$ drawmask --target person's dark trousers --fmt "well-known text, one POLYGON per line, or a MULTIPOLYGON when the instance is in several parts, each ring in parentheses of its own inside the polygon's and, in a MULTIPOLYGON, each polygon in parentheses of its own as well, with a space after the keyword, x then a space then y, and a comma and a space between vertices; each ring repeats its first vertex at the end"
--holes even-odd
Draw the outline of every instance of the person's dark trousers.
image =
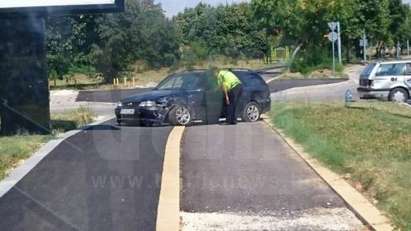
POLYGON ((231 124, 235 124, 237 123, 236 110, 240 100, 239 100, 242 93, 242 85, 240 84, 229 91, 228 94, 229 99, 230 103, 231 104, 227 105, 227 122, 231 124))

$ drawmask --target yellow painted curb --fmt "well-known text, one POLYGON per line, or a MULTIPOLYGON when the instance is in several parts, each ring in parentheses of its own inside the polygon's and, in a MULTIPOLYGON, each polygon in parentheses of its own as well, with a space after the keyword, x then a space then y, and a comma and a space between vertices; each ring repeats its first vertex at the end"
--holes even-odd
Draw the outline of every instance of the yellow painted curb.
POLYGON ((370 202, 359 192, 348 183, 340 176, 327 168, 323 167, 322 164, 305 152, 303 147, 292 139, 287 137, 284 133, 273 125, 269 119, 264 118, 264 120, 275 132, 279 134, 282 138, 304 161, 327 183, 346 203, 355 214, 371 229, 377 231, 390 231, 395 229, 391 224, 390 220, 383 214, 370 202))
POLYGON ((180 230, 180 157, 180 146, 185 127, 175 127, 170 134, 166 145, 162 176, 161 187, 157 212, 156 231, 176 231, 180 230))

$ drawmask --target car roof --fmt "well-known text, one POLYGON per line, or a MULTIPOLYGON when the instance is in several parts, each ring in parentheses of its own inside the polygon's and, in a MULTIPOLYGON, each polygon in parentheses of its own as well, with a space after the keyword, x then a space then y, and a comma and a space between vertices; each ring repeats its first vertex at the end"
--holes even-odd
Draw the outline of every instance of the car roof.
MULTIPOLYGON (((185 70, 171 74, 174 75, 178 74, 195 73, 201 73, 209 71, 209 69, 191 69, 189 70, 185 70)), ((222 69, 230 70, 234 72, 250 72, 255 73, 256 71, 250 69, 244 68, 224 68, 222 69)))
POLYGON ((393 61, 380 61, 375 63, 382 64, 395 64, 399 63, 397 64, 407 63, 411 63, 411 60, 397 60, 393 61))

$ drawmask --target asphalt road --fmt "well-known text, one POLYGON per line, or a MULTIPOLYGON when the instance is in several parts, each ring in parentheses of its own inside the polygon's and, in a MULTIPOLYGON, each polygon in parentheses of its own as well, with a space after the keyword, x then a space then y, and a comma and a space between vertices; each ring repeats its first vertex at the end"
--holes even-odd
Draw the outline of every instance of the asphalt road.
POLYGON ((343 202, 286 144, 263 123, 243 123, 236 126, 223 126, 219 125, 192 127, 187 129, 184 138, 182 148, 182 190, 181 207, 183 211, 183 230, 322 230, 357 230, 362 228, 361 222, 348 210, 343 202))
POLYGON ((270 91, 273 93, 282 91, 293 88, 310 86, 323 85, 333 84, 343 82, 348 80, 346 79, 297 79, 295 80, 275 80, 269 83, 270 91))
POLYGON ((78 96, 76 100, 78 102, 99 102, 116 103, 123 99, 136 94, 144 92, 149 90, 151 89, 143 88, 137 88, 135 89, 128 89, 106 90, 96 90, 84 91, 80 91, 78 96))
POLYGON ((72 137, 60 145, 51 153, 10 191, 0 199, 0 230, 14 231, 27 230, 33 231, 56 230, 64 231, 69 230, 94 230, 98 231, 125 230, 155 230, 156 217, 165 145, 171 128, 167 127, 153 128, 127 127, 117 128, 112 121, 99 126, 95 126, 72 137))

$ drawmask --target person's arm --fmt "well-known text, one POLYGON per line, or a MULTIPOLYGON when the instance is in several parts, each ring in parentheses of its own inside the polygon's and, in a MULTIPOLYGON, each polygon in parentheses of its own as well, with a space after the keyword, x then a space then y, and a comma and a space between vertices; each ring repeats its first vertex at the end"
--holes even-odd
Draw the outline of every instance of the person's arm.
POLYGON ((218 81, 218 85, 219 85, 224 94, 226 104, 229 105, 230 103, 230 101, 228 95, 228 91, 225 86, 224 81, 224 76, 221 75, 221 72, 220 72, 217 77, 218 81))
POLYGON ((225 97, 227 106, 228 105, 230 105, 230 100, 228 96, 228 92, 226 88, 224 87, 223 86, 223 90, 225 97))

